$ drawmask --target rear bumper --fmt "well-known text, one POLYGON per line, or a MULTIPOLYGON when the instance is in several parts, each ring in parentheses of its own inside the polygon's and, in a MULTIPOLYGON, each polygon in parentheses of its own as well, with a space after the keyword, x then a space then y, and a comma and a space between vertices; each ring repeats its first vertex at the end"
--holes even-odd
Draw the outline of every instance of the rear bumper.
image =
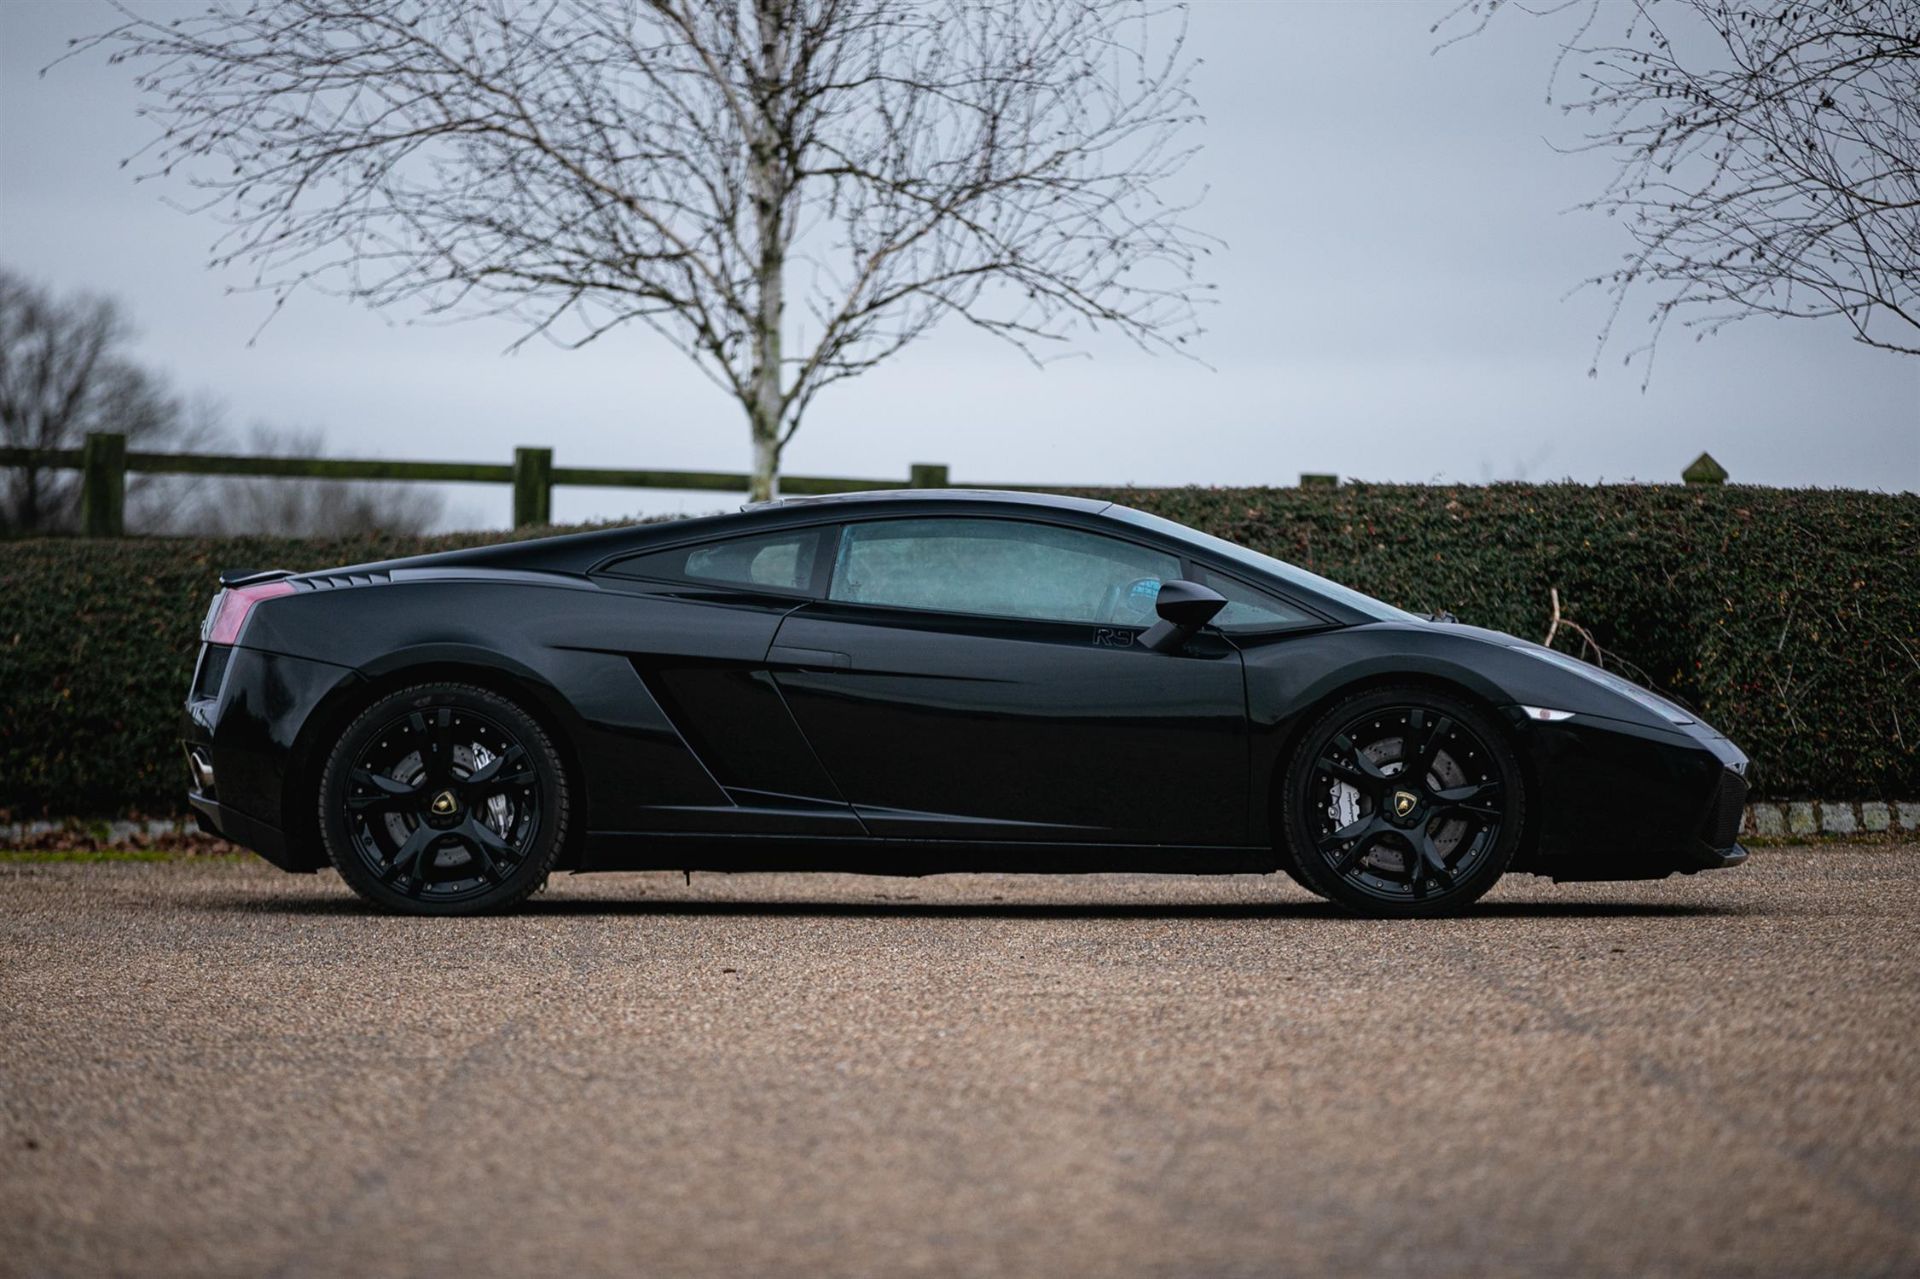
POLYGON ((326 697, 359 677, 345 667, 235 646, 220 653, 216 671, 204 654, 180 722, 180 740, 186 751, 182 765, 189 778, 188 799, 201 829, 252 850, 283 870, 312 871, 325 864, 315 829, 288 831, 283 813, 311 813, 311 803, 288 804, 287 785, 307 775, 296 767, 300 732, 326 697), (196 771, 186 757, 198 754, 204 770, 196 771))
POLYGON ((190 793, 187 800, 194 810, 196 823, 200 830, 248 848, 281 869, 296 872, 310 872, 317 868, 290 856, 283 831, 199 793, 190 793))

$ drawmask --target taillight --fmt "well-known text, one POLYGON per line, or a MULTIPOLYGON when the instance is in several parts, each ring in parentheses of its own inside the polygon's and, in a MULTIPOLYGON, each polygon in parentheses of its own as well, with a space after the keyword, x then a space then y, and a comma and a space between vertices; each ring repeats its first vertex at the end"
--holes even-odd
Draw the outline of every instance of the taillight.
POLYGON ((221 645, 236 644, 248 614, 256 604, 264 600, 293 593, 296 589, 291 582, 282 580, 225 589, 218 596, 206 629, 206 642, 221 645))

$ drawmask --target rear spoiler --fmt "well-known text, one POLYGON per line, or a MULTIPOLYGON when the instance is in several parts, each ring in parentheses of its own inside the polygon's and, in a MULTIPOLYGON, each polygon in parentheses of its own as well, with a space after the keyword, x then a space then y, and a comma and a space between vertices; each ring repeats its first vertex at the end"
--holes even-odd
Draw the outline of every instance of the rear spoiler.
POLYGON ((221 572, 218 577, 219 583, 223 588, 232 588, 288 578, 293 575, 292 570, 276 569, 263 570, 247 569, 229 569, 221 572))

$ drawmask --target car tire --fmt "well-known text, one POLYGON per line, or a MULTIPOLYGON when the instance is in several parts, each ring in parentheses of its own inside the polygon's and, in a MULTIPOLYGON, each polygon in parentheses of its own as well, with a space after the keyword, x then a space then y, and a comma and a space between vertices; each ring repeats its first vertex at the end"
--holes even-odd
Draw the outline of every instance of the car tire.
POLYGON ((1296 861, 1292 843, 1284 834, 1284 816, 1281 822, 1276 824, 1276 829, 1283 832, 1276 844, 1275 851, 1278 868, 1299 887, 1316 897, 1326 899, 1327 895, 1308 878, 1296 861))
POLYGON ((1289 759, 1281 791, 1283 858, 1311 890, 1356 913, 1382 917, 1429 917, 1458 913, 1487 892, 1506 870, 1519 843, 1525 816, 1524 784, 1520 764, 1499 724, 1482 709, 1456 696, 1420 687, 1387 687, 1351 695, 1332 706, 1309 726, 1289 759))
POLYGON ((563 761, 545 729, 516 702, 486 688, 438 681, 406 687, 376 700, 349 724, 329 753, 319 788, 319 823, 328 858, 349 886, 365 900, 384 909, 417 915, 472 915, 504 911, 518 905, 545 883, 568 836, 570 792, 563 761))

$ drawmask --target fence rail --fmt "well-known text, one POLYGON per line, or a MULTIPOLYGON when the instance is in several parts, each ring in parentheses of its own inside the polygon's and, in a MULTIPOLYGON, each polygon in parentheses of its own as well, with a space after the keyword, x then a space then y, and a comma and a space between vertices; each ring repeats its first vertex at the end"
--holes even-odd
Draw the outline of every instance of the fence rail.
MULTIPOLYGON (((512 485, 514 527, 546 524, 552 521, 551 494, 555 485, 735 492, 748 490, 751 478, 747 473, 554 466, 551 448, 519 447, 511 464, 326 458, 298 458, 199 453, 128 451, 124 434, 95 432, 80 449, 36 449, 0 446, 0 466, 80 470, 81 480, 82 531, 85 536, 110 537, 124 534, 125 482, 126 473, 368 481, 493 483, 512 485)), ((947 465, 917 463, 905 479, 803 476, 781 476, 781 492, 799 496, 918 487, 944 487, 949 483, 947 465)))
MULTIPOLYGON (((751 485, 746 473, 554 466, 550 447, 517 447, 512 464, 256 456, 220 454, 128 451, 124 433, 90 433, 81 449, 0 448, 0 466, 80 470, 82 534, 93 538, 123 536, 126 473, 366 481, 502 483, 512 485, 515 528, 552 523, 551 495, 555 485, 705 491, 746 491, 751 485)), ((904 483, 897 479, 781 475, 780 491, 798 496, 908 488, 940 488, 950 483, 946 464, 915 463, 904 483)), ((1724 484, 1728 474, 1705 452, 1682 475, 1687 484, 1724 484)), ((1302 473, 1301 487, 1338 487, 1337 474, 1302 473)), ((1041 492, 1047 485, 981 484, 974 487, 1041 492)))

